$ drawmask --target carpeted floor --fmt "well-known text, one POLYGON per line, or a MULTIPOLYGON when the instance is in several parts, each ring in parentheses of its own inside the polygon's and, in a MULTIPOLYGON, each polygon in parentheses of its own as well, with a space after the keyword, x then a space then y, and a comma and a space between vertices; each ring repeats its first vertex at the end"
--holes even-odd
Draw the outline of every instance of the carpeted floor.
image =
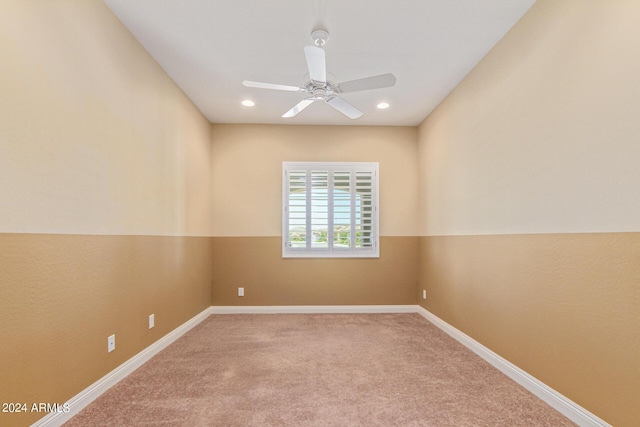
POLYGON ((65 426, 364 426, 558 426, 573 425, 570 421, 488 364, 417 314, 284 314, 280 315, 213 315, 112 388, 68 422, 65 426))

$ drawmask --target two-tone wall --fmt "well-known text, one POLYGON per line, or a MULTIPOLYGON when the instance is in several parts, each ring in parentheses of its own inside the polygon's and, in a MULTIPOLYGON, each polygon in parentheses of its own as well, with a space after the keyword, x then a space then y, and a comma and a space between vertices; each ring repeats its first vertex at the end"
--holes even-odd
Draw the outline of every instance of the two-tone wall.
POLYGON ((640 3, 633 1, 568 1, 540 0, 419 128, 420 184, 420 286, 428 290, 425 308, 613 425, 632 426, 640 422, 640 159, 640 3))
POLYGON ((213 124, 212 129, 212 181, 215 204, 213 211, 213 273, 212 305, 372 305, 416 304, 418 241, 416 236, 417 212, 417 127, 308 126, 249 125, 213 124), (282 259, 282 161, 346 161, 379 162, 380 188, 380 259, 282 259), (245 297, 238 297, 237 287, 245 287, 245 297))
POLYGON ((0 403, 27 403, 27 413, 0 413, 0 425, 29 425, 46 413, 31 412, 32 403, 63 403, 143 349, 211 305, 211 257, 210 124, 101 1, 0 1, 0 216, 0 403), (107 354, 107 336, 116 334, 116 351, 107 354), (155 314, 155 329, 147 328, 148 314, 155 314))
MULTIPOLYGON (((635 425, 640 417, 635 400, 640 396, 640 139, 640 78, 640 7, 635 0, 540 0, 419 128, 221 125, 209 123, 101 2, 20 0, 0 3, 0 362, 0 398, 1 402, 61 403, 210 305, 269 305, 414 304, 419 300, 427 309, 613 425, 635 425), (381 254, 379 259, 281 259, 281 167, 282 161, 367 161, 380 162, 381 254), (106 354, 106 336, 116 333, 116 352, 106 354), (156 328, 147 330, 147 315, 156 315, 156 328), (246 297, 237 297, 237 287, 245 287, 246 297), (417 298, 426 289, 427 301, 417 298)), ((0 425, 28 425, 44 414, 1 414, 0 425)))

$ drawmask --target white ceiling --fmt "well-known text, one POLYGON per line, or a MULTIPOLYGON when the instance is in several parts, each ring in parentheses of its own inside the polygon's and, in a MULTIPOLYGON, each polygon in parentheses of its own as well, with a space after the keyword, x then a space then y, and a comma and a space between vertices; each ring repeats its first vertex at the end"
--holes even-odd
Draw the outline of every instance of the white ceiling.
POLYGON ((363 125, 418 125, 524 14, 536 0, 177 0, 103 0, 210 121, 214 123, 253 123, 363 125), (307 70, 303 48, 313 44, 309 33, 322 26, 331 34, 325 49, 329 79, 336 83, 391 72, 398 80, 394 87, 340 95, 363 112, 364 116, 355 120, 348 119, 325 103, 316 102, 293 118, 285 119, 280 116, 305 97, 304 93, 286 92, 243 87, 242 80, 249 80, 297 86, 305 84, 307 70), (386 110, 379 110, 374 106, 383 100, 392 105, 386 110), (250 108, 240 105, 243 99, 251 99, 257 104, 250 108))

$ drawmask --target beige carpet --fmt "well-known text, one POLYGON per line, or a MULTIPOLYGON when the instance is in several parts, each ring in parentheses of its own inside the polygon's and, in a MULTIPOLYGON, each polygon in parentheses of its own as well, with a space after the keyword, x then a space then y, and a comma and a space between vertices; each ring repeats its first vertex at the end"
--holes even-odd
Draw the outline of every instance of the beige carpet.
POLYGON ((465 426, 561 426, 573 424, 546 404, 512 381, 417 314, 330 314, 292 315, 213 315, 104 394, 65 425, 70 426, 465 426))

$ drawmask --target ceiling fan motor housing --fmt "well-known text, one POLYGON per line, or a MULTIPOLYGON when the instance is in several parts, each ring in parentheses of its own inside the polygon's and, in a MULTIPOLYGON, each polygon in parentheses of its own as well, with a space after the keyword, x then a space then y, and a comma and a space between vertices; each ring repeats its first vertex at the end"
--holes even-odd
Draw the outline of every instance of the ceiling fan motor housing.
POLYGON ((324 86, 314 86, 312 85, 311 93, 313 94, 313 98, 316 100, 323 100, 329 95, 333 93, 331 86, 325 84, 324 86))

